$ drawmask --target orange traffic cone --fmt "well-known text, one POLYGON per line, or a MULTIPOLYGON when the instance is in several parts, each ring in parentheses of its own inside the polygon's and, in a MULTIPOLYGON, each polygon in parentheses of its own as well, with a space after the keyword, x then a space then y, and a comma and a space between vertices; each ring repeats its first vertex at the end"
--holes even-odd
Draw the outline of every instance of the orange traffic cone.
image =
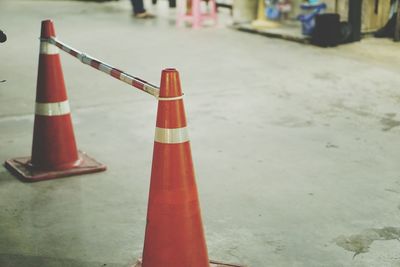
POLYGON ((23 179, 30 181, 35 181, 101 171, 105 170, 106 166, 89 157, 84 153, 77 150, 71 119, 70 110, 66 92, 58 48, 44 40, 51 37, 55 37, 55 32, 52 20, 42 21, 41 38, 38 73, 34 128, 32 150, 32 157, 17 158, 5 161, 6 167, 17 174, 23 179))
POLYGON ((208 255, 204 234, 195 179, 190 146, 186 125, 186 120, 178 71, 171 69, 167 69, 162 72, 153 156, 153 160, 145 236, 143 258, 137 262, 135 266, 148 267, 195 267, 224 266, 238 266, 209 262, 208 255))

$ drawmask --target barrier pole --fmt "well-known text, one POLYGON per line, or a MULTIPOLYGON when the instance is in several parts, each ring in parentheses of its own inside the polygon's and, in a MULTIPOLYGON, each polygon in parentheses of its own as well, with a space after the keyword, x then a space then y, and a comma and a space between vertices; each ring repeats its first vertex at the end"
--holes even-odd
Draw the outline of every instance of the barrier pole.
POLYGON ((129 74, 110 65, 92 57, 85 53, 79 51, 53 37, 47 38, 41 38, 41 41, 50 43, 56 46, 65 52, 73 56, 83 63, 90 66, 115 78, 128 84, 157 98, 158 98, 159 94, 159 88, 139 78, 129 74))

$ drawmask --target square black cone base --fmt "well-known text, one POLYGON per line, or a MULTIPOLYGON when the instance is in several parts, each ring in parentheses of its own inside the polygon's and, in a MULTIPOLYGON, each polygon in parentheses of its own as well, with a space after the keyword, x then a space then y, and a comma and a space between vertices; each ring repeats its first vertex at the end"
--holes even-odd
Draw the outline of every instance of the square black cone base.
POLYGON ((81 164, 75 167, 69 169, 56 171, 46 170, 40 170, 36 169, 29 164, 31 157, 26 157, 16 158, 5 161, 5 167, 11 172, 18 176, 22 181, 32 182, 52 179, 85 174, 104 171, 106 170, 106 166, 98 162, 94 159, 88 156, 86 153, 79 151, 79 156, 82 160, 81 164))
MULTIPOLYGON (((210 260, 210 267, 247 267, 243 265, 231 264, 224 263, 210 260)), ((142 259, 138 259, 136 263, 131 267, 142 267, 142 259)))

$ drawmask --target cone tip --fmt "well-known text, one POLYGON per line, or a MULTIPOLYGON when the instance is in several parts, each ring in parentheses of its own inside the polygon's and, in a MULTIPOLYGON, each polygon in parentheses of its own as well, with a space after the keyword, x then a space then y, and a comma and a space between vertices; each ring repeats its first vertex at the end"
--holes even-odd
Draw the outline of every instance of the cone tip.
POLYGON ((41 34, 41 38, 46 38, 53 37, 57 36, 55 34, 54 24, 53 21, 54 20, 48 19, 42 21, 41 34))
POLYGON ((168 73, 177 73, 178 72, 177 69, 173 68, 167 68, 163 69, 163 72, 168 73))
POLYGON ((160 88, 160 96, 163 97, 173 97, 180 96, 182 95, 180 82, 179 73, 175 68, 167 68, 162 71, 162 78, 160 88))
POLYGON ((43 22, 41 23, 53 23, 53 20, 51 19, 46 19, 41 21, 43 22))

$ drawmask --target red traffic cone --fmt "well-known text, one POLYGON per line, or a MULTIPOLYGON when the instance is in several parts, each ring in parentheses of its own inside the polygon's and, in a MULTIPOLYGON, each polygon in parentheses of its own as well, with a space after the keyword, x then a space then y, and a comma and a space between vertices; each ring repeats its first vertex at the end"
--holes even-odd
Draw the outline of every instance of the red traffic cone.
POLYGON ((186 127, 186 120, 178 71, 172 69, 167 69, 162 72, 153 156, 153 161, 149 197, 143 256, 143 259, 138 261, 134 266, 149 267, 189 267, 234 266, 209 261, 203 228, 189 140, 186 127))
MULTIPOLYGON (((65 87, 63 74, 60 61, 59 51, 57 47, 43 40, 41 40, 40 49, 37 88, 35 111, 35 116, 32 151, 32 157, 17 158, 5 161, 6 167, 17 174, 22 178, 29 181, 35 181, 101 171, 105 170, 106 166, 99 163, 82 152, 77 150, 71 119, 70 110, 65 87)), ((54 24, 51 20, 42 21, 41 35, 41 39, 51 38, 55 36, 54 24)))

